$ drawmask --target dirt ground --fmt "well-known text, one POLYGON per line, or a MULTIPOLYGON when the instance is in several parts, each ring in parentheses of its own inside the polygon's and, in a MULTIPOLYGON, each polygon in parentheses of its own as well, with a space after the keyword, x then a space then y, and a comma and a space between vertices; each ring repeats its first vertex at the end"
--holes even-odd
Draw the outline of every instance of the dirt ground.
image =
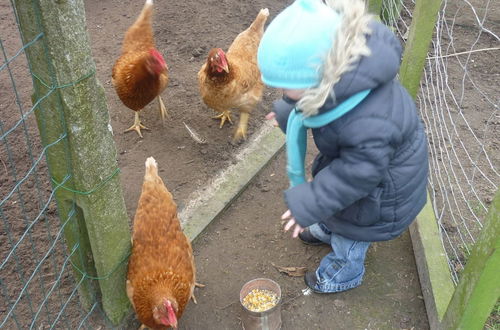
MULTIPOLYGON (((256 277, 265 276, 277 280, 283 291, 283 329, 411 329, 424 329, 428 328, 408 233, 393 242, 372 245, 368 254, 366 280, 362 287, 341 294, 322 296, 317 295, 303 296, 301 290, 305 287, 302 278, 292 278, 279 274, 272 265, 315 267, 328 248, 306 247, 282 232, 278 219, 284 208, 281 192, 287 186, 281 154, 220 218, 210 225, 194 244, 199 281, 207 285, 205 289, 197 289, 198 305, 190 304, 180 324, 180 329, 236 329, 240 327, 238 297, 239 290, 246 281, 256 277)), ((236 160, 234 156, 247 143, 231 144, 234 126, 218 129, 218 122, 210 118, 214 113, 203 104, 199 96, 196 75, 209 49, 215 47, 227 48, 237 34, 248 26, 261 8, 268 7, 272 18, 291 1, 189 0, 174 2, 156 1, 154 27, 157 47, 164 55, 170 69, 170 84, 162 95, 171 116, 163 126, 158 119, 157 103, 153 103, 141 112, 142 122, 150 128, 141 140, 134 132, 123 133, 133 123, 133 112, 122 105, 110 83, 111 70, 114 60, 119 56, 123 35, 143 6, 143 1, 117 0, 85 0, 87 24, 98 76, 105 89, 116 144, 125 200, 129 217, 133 218, 141 186, 145 159, 153 155, 161 166, 161 174, 182 210, 194 191, 207 185, 211 177, 236 160), (188 125, 208 142, 202 146, 191 139, 183 123, 188 125)), ((3 259, 9 252, 12 245, 29 227, 29 223, 45 205, 30 201, 46 201, 51 191, 46 165, 42 162, 34 169, 39 179, 29 179, 15 196, 15 201, 1 209, 3 221, 13 228, 0 227, 0 255, 3 259), (23 211, 25 215, 22 222, 16 219, 23 211), (29 206, 21 210, 22 202, 29 206)), ((0 198, 4 198, 16 182, 13 172, 23 177, 32 164, 32 155, 37 156, 41 150, 34 118, 29 116, 25 130, 21 127, 11 133, 8 146, 3 141, 0 150, 0 198), (20 142, 26 132, 32 138, 30 143, 20 142)), ((30 243, 20 247, 18 251, 31 251, 34 245, 37 254, 27 252, 19 256, 21 266, 13 264, 0 272, 0 283, 22 283, 54 240, 58 225, 54 203, 50 203, 43 217, 44 221, 31 228, 30 243), (19 267, 26 269, 22 278, 16 277, 19 267)), ((31 79, 24 59, 20 58, 11 64, 20 96, 16 101, 7 70, 0 71, 0 89, 8 92, 0 94, 0 131, 8 129, 19 119, 18 104, 25 109, 30 109, 31 79)), ((0 3, 1 38, 8 58, 16 53, 21 45, 9 3, 0 3)), ((275 90, 265 90, 263 103, 255 109, 249 122, 249 139, 261 125, 273 99, 278 96, 275 90)), ((50 284, 58 275, 58 267, 64 260, 63 240, 59 239, 51 254, 58 265, 43 264, 42 270, 49 275, 44 280, 50 284)), ((14 298, 22 286, 9 284, 7 291, 0 291, 0 314, 8 310, 7 296, 14 298)), ((61 272, 62 287, 57 288, 59 296, 70 296, 74 286, 70 271, 61 272)), ((61 316, 61 328, 73 319, 81 321, 76 303, 61 316)), ((30 286, 27 291, 33 302, 41 302, 46 292, 30 286)), ((61 306, 54 303, 50 308, 59 311, 61 306)), ((19 316, 29 319, 32 313, 19 316)))
POLYGON ((310 270, 315 269, 322 257, 331 250, 328 246, 315 247, 303 245, 298 239, 292 239, 290 234, 283 232, 280 216, 285 209, 281 193, 289 184, 284 172, 285 156, 282 151, 274 162, 266 167, 242 195, 193 242, 199 283, 207 284, 205 288, 195 289, 198 305, 190 304, 180 324, 180 329, 241 329, 241 307, 239 303, 239 291, 245 282, 258 277, 271 278, 281 286, 283 299, 282 312, 283 329, 428 329, 427 318, 418 280, 410 238, 407 232, 395 241, 373 244, 368 251, 364 284, 356 289, 341 293, 326 295, 313 294, 306 296, 301 291, 306 288, 302 277, 292 277, 279 273, 274 266, 293 267, 306 267, 310 270))
MULTIPOLYGON (((227 49, 236 35, 251 23, 261 8, 268 6, 273 17, 286 2, 244 1, 187 1, 172 3, 157 1, 155 7, 154 28, 157 47, 164 56, 169 67, 170 82, 163 96, 170 115, 164 126, 159 120, 156 102, 141 110, 141 120, 152 130, 144 132, 144 139, 139 138, 135 132, 123 133, 133 122, 134 113, 120 102, 110 82, 112 65, 120 53, 124 33, 137 17, 145 1, 85 1, 87 25, 98 77, 105 89, 109 112, 117 149, 126 206, 129 217, 133 218, 143 178, 144 160, 153 155, 162 167, 161 172, 181 209, 189 200, 189 195, 199 188, 205 186, 215 174, 236 161, 234 154, 246 146, 246 142, 231 144, 234 126, 218 127, 218 121, 210 119, 215 113, 202 104, 199 94, 196 75, 205 60, 209 49, 216 46, 227 49), (184 123, 206 140, 206 144, 200 145, 191 139, 184 123)), ((75 284, 69 267, 63 268, 67 255, 63 237, 57 230, 60 226, 55 203, 51 200, 51 185, 44 159, 36 161, 42 149, 34 114, 27 112, 31 109, 32 79, 24 54, 20 52, 0 73, 0 134, 9 133, 0 143, 0 199, 6 201, 0 209, 0 260, 5 262, 0 271, 0 314, 9 311, 12 303, 21 296, 13 315, 18 321, 6 325, 22 327, 37 313, 37 305, 41 304, 59 311, 66 301, 61 324, 71 324, 66 315, 74 314, 73 320, 84 318, 76 295, 72 295, 75 284), (42 303, 53 283, 61 283, 46 302, 42 303), (30 285, 22 291, 24 285, 32 273, 37 273, 30 285), (26 180, 13 190, 19 180, 25 176, 26 180), (26 237, 12 253, 15 245, 22 237, 26 237), (17 125, 23 113, 27 119, 17 125), (39 263, 45 255, 45 261, 39 263)), ((0 65, 15 56, 22 45, 11 2, 0 2, 1 42, 5 53, 0 65)), ((277 95, 267 90, 262 103, 254 110, 249 123, 249 140, 262 123, 270 103, 277 95)), ((39 324, 51 323, 49 310, 45 306, 38 316, 39 324)))
MULTIPOLYGON (((87 22, 99 78, 105 87, 112 124, 119 153, 119 164, 122 171, 125 198, 129 215, 133 216, 142 181, 144 160, 149 156, 154 156, 160 164, 164 164, 164 176, 181 208, 191 192, 207 184, 208 179, 233 161, 236 150, 245 147, 245 142, 236 145, 231 142, 235 125, 219 129, 219 121, 210 118, 216 113, 204 105, 199 95, 197 73, 205 61, 208 51, 214 47, 228 48, 235 36, 251 23, 260 9, 268 7, 272 17, 286 5, 286 1, 208 1, 156 2, 153 27, 155 32, 157 47, 164 56, 169 68, 170 83, 163 95, 170 117, 163 127, 160 121, 156 101, 141 112, 142 122, 152 130, 144 132, 144 139, 140 139, 134 132, 123 133, 133 122, 133 112, 124 106, 116 95, 110 81, 113 62, 119 56, 124 32, 132 24, 143 5, 143 1, 105 1, 85 0, 87 22), (190 136, 183 123, 185 123, 208 142, 198 145, 190 136)), ((269 89, 264 95, 264 101, 253 111, 249 124, 249 138, 263 122, 271 101, 277 96, 269 89)))

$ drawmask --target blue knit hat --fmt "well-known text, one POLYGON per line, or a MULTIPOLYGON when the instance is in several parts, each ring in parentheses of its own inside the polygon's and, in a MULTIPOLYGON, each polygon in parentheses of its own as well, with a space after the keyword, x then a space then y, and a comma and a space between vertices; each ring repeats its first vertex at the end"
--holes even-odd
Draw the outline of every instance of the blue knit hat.
POLYGON ((273 87, 291 89, 300 89, 314 87, 321 81, 322 74, 321 69, 323 61, 332 46, 336 33, 341 21, 341 16, 320 0, 296 0, 293 4, 284 9, 271 23, 266 30, 260 43, 257 56, 263 82, 268 85, 273 87))

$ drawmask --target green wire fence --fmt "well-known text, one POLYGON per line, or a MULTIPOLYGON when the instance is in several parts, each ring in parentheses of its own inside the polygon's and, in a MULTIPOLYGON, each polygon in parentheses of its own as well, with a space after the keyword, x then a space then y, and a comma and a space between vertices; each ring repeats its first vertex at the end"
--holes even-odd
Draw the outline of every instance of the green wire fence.
POLYGON ((498 210, 500 206, 500 177, 497 141, 498 135, 498 81, 485 80, 480 67, 494 68, 487 74, 499 74, 493 53, 499 51, 498 25, 495 20, 495 14, 500 8, 498 1, 440 0, 370 0, 370 9, 398 35, 405 48, 399 78, 415 98, 427 131, 430 163, 429 190, 428 203, 410 229, 422 289, 431 329, 481 329, 485 327, 497 329, 499 322, 498 307, 489 315, 500 295, 497 276, 500 269, 500 224, 498 210))
POLYGON ((90 54, 82 1, 58 2, 39 0, 15 0, 0 6, 1 31, 0 92, 0 328, 39 329, 56 328, 79 329, 95 329, 101 326, 111 327, 121 321, 130 311, 124 288, 124 278, 130 246, 129 227, 120 185, 115 149, 108 123, 109 119, 102 88, 95 77, 95 66, 90 54))

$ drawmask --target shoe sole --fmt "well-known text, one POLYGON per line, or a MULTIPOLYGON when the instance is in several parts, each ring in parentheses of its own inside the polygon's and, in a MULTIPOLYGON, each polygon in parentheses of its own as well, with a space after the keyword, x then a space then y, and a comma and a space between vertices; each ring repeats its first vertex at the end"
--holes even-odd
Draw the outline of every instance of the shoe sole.
POLYGON ((323 292, 316 289, 310 286, 307 281, 305 275, 304 277, 304 282, 308 288, 314 292, 315 293, 319 294, 323 294, 336 293, 334 292, 323 292))
POLYGON ((320 241, 318 242, 311 242, 305 241, 301 239, 301 242, 306 245, 312 246, 329 245, 325 243, 320 241))

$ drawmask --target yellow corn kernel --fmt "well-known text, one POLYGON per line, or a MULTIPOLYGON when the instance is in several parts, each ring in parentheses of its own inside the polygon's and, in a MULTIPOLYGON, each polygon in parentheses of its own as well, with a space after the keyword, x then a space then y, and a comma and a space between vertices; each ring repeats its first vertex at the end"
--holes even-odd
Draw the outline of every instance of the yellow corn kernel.
POLYGON ((249 310, 255 312, 263 312, 270 309, 276 305, 278 301, 278 297, 277 294, 269 290, 253 289, 244 297, 243 301, 243 305, 249 310))

